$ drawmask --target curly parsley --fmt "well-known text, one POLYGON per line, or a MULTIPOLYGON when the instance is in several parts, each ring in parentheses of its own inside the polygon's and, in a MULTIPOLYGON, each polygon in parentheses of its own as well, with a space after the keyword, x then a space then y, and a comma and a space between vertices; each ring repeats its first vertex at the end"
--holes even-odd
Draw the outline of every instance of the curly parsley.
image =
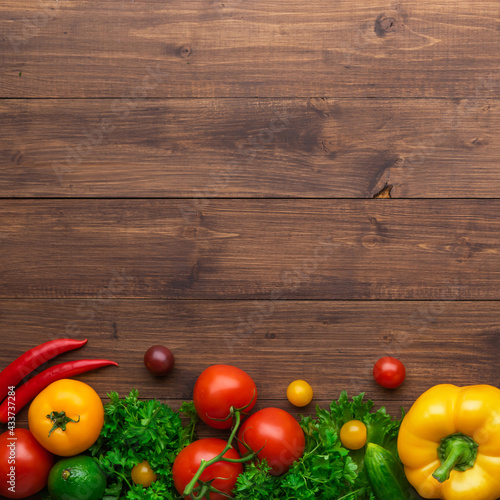
POLYGON ((128 396, 122 399, 115 391, 108 394, 110 401, 105 406, 105 422, 99 438, 89 451, 96 459, 108 478, 105 500, 137 500, 141 499, 156 500, 164 499, 171 500, 178 499, 178 495, 174 487, 171 471, 172 464, 179 451, 194 440, 194 429, 197 419, 193 404, 184 402, 179 413, 157 400, 140 400, 138 390, 132 390, 128 396), (131 477, 131 468, 146 459, 159 478, 147 488, 133 484, 131 477), (184 425, 180 412, 189 417, 189 422, 184 425))

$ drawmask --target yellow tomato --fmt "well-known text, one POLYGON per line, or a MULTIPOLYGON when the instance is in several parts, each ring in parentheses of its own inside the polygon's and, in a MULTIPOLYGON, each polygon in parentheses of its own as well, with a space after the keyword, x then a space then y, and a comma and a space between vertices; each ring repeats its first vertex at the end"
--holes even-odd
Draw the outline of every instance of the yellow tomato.
POLYGON ((340 439, 344 447, 353 450, 357 450, 361 448, 366 444, 367 436, 367 431, 366 427, 364 423, 358 420, 351 420, 343 425, 340 432, 340 439))
POLYGON ((301 407, 308 405, 311 401, 313 397, 313 392, 312 388, 309 383, 303 380, 296 380, 290 384, 287 389, 287 397, 290 402, 291 403, 296 406, 301 407))
POLYGON ((37 395, 30 406, 28 416, 29 428, 34 436, 44 448, 57 455, 64 456, 73 456, 81 453, 88 449, 98 438, 104 422, 104 410, 102 402, 99 396, 92 387, 80 381, 69 379, 62 379, 51 384, 37 395))
POLYGON ((131 474, 133 482, 144 487, 148 487, 157 480, 157 476, 151 468, 148 461, 143 461, 132 468, 131 474))

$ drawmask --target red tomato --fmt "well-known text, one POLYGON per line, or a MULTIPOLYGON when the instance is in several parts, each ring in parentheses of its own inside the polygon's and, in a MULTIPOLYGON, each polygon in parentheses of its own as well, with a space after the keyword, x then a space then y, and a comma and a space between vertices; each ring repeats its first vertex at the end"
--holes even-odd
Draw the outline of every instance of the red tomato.
POLYGON ((197 412, 200 418, 211 427, 219 429, 229 429, 232 425, 232 418, 227 418, 230 414, 230 408, 239 409, 244 408, 243 412, 248 413, 255 404, 257 399, 257 388, 251 377, 244 371, 236 367, 228 365, 212 365, 204 370, 198 378, 194 386, 193 401, 197 412))
POLYGON ((395 358, 387 356, 379 359, 375 364, 373 370, 373 375, 376 382, 384 388, 393 389, 401 385, 405 379, 406 371, 402 362, 395 358))
POLYGON ((240 452, 243 454, 247 452, 243 442, 254 451, 264 448, 257 454, 260 460, 266 459, 272 469, 270 473, 274 475, 280 475, 286 472, 294 462, 302 456, 305 446, 305 437, 302 429, 296 419, 289 413, 281 409, 271 407, 262 409, 249 417, 243 424, 238 435, 240 452))
MULTIPOLYGON (((186 486, 191 480, 199 468, 202 459, 207 461, 213 458, 223 451, 227 443, 221 439, 215 438, 206 438, 195 441, 183 449, 178 455, 173 463, 172 472, 175 487, 180 495, 183 493, 186 486)), ((230 493, 234 488, 238 477, 243 471, 243 467, 241 463, 224 462, 219 461, 206 468, 199 479, 204 482, 212 480, 212 486, 228 495, 234 496, 230 493)), ((241 458, 235 449, 231 449, 224 454, 224 458, 236 459, 241 458)), ((210 500, 225 500, 227 497, 217 493, 210 492, 210 500)), ((186 495, 186 499, 191 498, 186 495)))
POLYGON ((12 436, 9 430, 0 435, 0 494, 8 498, 25 498, 39 492, 47 483, 48 476, 54 461, 53 455, 40 445, 28 429, 16 428, 12 436))

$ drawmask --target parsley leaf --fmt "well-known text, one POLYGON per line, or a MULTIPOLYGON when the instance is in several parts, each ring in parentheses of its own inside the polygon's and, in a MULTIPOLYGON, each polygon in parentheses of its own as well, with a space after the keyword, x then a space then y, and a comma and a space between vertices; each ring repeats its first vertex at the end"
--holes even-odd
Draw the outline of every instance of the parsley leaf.
POLYGON ((140 400, 138 390, 133 390, 122 400, 115 391, 108 394, 110 400, 105 406, 105 422, 99 438, 89 451, 95 457, 108 478, 105 499, 110 500, 135 500, 147 498, 151 500, 162 499, 173 500, 179 498, 173 484, 171 470, 173 462, 178 453, 194 439, 194 429, 197 419, 193 403, 184 403, 179 413, 157 400, 140 400), (144 460, 148 462, 159 478, 150 487, 145 488, 132 484, 131 471, 134 466, 144 460), (185 415, 190 420, 184 424, 181 414, 185 415))

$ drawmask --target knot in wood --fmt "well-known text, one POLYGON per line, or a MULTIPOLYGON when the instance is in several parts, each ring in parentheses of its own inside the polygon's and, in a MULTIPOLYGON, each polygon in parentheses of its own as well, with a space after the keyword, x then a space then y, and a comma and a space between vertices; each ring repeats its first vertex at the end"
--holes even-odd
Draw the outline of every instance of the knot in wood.
POLYGON ((190 45, 189 44, 181 46, 178 50, 178 55, 183 58, 185 58, 189 57, 192 53, 192 49, 190 45))
POLYGON ((376 235, 373 235, 369 234, 371 235, 366 235, 361 238, 361 242, 362 246, 368 249, 371 249, 376 247, 379 243, 380 238, 376 235))
POLYGON ((376 19, 374 29, 376 34, 380 37, 384 37, 388 33, 397 31, 398 27, 398 22, 396 18, 388 16, 386 18, 384 14, 380 14, 376 19))

